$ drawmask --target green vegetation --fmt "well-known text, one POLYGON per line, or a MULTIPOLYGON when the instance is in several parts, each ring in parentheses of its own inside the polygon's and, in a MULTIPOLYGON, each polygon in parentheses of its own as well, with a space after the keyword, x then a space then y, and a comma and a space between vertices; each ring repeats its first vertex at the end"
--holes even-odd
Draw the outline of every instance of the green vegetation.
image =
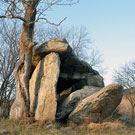
POLYGON ((45 124, 41 124, 36 122, 35 123, 31 123, 31 122, 26 120, 26 121, 5 120, 3 118, 0 123, 0 135, 38 135, 134 135, 135 133, 135 122, 129 123, 127 123, 116 120, 113 122, 105 122, 101 124, 93 124, 95 123, 86 124, 78 126, 74 125, 73 124, 67 127, 61 126, 59 125, 61 124, 55 124, 46 126, 45 124))

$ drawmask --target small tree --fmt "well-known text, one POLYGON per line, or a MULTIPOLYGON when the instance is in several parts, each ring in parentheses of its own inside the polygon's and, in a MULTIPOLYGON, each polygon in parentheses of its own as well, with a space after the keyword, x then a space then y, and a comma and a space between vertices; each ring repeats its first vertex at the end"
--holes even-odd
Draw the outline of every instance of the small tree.
POLYGON ((0 0, 0 4, 4 6, 1 7, 1 12, 0 18, 5 18, 18 19, 22 21, 23 23, 22 27, 22 31, 20 41, 20 58, 16 65, 15 73, 16 87, 16 96, 21 97, 18 104, 21 104, 21 116, 16 116, 16 118, 24 116, 27 116, 29 112, 29 101, 30 103, 29 94, 29 83, 31 68, 32 53, 32 49, 37 43, 33 41, 34 33, 34 29, 35 23, 39 21, 40 20, 45 20, 45 22, 54 25, 60 25, 65 19, 65 18, 58 24, 51 23, 48 19, 44 17, 44 14, 47 10, 56 5, 72 5, 79 2, 78 1, 72 0, 49 0, 51 1, 45 0, 2 0, 1 2, 0 0))

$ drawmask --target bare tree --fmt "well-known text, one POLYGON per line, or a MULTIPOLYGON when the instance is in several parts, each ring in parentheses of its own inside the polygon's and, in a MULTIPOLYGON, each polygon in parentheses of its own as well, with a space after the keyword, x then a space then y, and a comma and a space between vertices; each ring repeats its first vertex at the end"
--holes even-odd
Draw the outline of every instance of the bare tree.
POLYGON ((56 5, 72 5, 79 2, 78 1, 72 0, 49 0, 51 1, 45 0, 2 0, 1 2, 0 0, 0 4, 3 5, 0 9, 1 9, 1 13, 0 18, 4 18, 17 19, 21 20, 23 23, 22 27, 22 31, 20 41, 20 58, 16 65, 15 73, 16 87, 16 92, 18 97, 22 97, 20 103, 22 106, 21 110, 22 116, 24 116, 28 115, 29 111, 29 101, 30 103, 29 94, 29 83, 31 68, 32 53, 32 49, 37 43, 33 41, 34 29, 34 24, 39 21, 41 20, 45 20, 45 22, 50 24, 58 26, 59 25, 66 19, 64 18, 59 24, 55 24, 51 22, 46 18, 45 17, 44 13, 51 8, 56 5))
POLYGON ((4 112, 3 114, 4 116, 8 116, 9 111, 10 107, 11 104, 9 102, 14 98, 15 90, 15 83, 14 74, 13 74, 15 66, 17 59, 19 56, 19 38, 20 32, 18 28, 17 27, 17 23, 15 22, 11 23, 14 24, 11 26, 3 21, 1 21, 0 24, 0 50, 1 48, 0 55, 0 106, 2 111, 4 108, 4 112))
POLYGON ((113 79, 114 81, 119 83, 126 89, 133 87, 135 87, 135 60, 133 60, 131 61, 126 64, 122 66, 117 70, 116 69, 114 75, 113 79))

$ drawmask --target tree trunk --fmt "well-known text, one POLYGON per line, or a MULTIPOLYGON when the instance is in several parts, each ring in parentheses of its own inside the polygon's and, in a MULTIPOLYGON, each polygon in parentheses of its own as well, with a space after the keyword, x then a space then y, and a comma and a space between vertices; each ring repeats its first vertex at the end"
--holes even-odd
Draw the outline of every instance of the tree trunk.
MULTIPOLYGON (((15 73, 16 87, 16 98, 11 108, 10 114, 10 118, 14 118, 17 119, 28 116, 29 112, 29 106, 30 102, 29 95, 29 83, 31 68, 32 50, 32 49, 35 44, 33 41, 34 25, 34 23, 30 24, 23 23, 22 30, 22 32, 20 42, 20 58, 16 65, 15 73)), ((36 14, 36 10, 33 5, 29 2, 30 3, 26 5, 25 10, 25 14, 24 19, 28 21, 29 22, 33 22, 35 19, 36 14)))
POLYGON ((135 115, 135 111, 134 110, 135 108, 132 104, 131 106, 131 118, 134 119, 135 115))

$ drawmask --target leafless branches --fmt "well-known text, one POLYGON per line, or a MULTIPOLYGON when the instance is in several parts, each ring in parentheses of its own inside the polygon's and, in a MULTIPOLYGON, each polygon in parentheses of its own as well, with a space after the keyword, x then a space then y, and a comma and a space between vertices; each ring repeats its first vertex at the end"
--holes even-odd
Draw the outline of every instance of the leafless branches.
POLYGON ((4 103, 5 101, 9 101, 10 99, 14 98, 15 86, 14 74, 13 74, 16 62, 19 55, 19 39, 20 31, 18 31, 17 25, 18 24, 14 23, 13 27, 7 26, 9 25, 4 22, 5 21, 1 21, 0 26, 0 50, 1 48, 0 55, 0 105, 4 103))
POLYGON ((124 88, 128 88, 135 87, 135 60, 132 60, 132 61, 122 66, 117 70, 115 70, 114 78, 114 82, 115 81, 121 84, 124 88))
POLYGON ((59 23, 53 23, 47 19, 44 15, 44 13, 52 8, 52 7, 62 5, 68 5, 70 6, 75 4, 79 2, 79 0, 49 0, 51 1, 47 0, 5 0, 1 2, 0 2, 2 6, 4 4, 3 8, 0 8, 1 11, 3 11, 1 15, 0 14, 0 18, 7 18, 14 19, 18 19, 22 21, 27 24, 32 24, 38 22, 40 20, 45 20, 45 22, 52 25, 59 26, 66 18, 66 17, 62 19, 59 23), (36 12, 37 16, 34 21, 32 21, 24 19, 24 13, 25 9, 30 5, 33 5, 34 9, 36 12))
POLYGON ((45 20, 46 23, 56 26, 60 26, 61 23, 65 21, 67 17, 64 18, 58 23, 57 24, 49 21, 47 18, 38 18, 34 21, 27 24, 32 24, 38 22, 40 20, 45 20))

